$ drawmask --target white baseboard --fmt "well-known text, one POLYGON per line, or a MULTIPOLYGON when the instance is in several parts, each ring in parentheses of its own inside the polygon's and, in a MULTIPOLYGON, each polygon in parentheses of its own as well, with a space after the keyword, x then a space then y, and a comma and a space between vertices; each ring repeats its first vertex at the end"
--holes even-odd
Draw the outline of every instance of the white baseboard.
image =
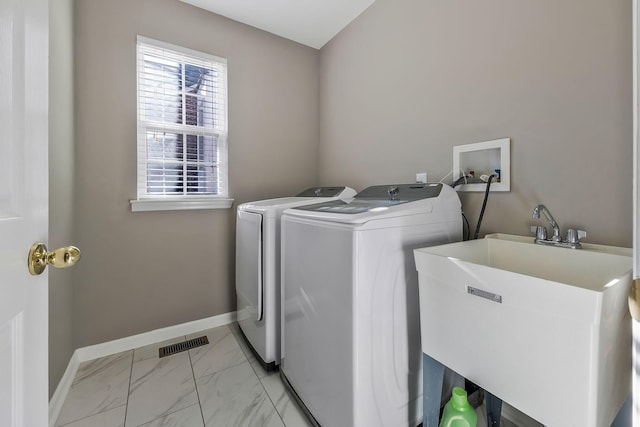
POLYGON ((72 355, 67 367, 60 381, 57 386, 55 391, 49 402, 49 423, 50 427, 54 427, 68 393, 71 387, 80 363, 75 351, 72 355))
POLYGON ((80 348, 76 350, 80 362, 82 362, 129 350, 174 338, 178 336, 186 335, 228 324, 236 321, 236 312, 231 312, 207 318, 155 330, 136 335, 91 346, 80 348))
POLYGON ((225 325, 236 321, 237 315, 236 311, 215 316, 155 330, 116 340, 81 348, 75 350, 65 371, 49 403, 49 427, 54 427, 79 366, 83 362, 163 341, 180 336, 187 335, 225 325))

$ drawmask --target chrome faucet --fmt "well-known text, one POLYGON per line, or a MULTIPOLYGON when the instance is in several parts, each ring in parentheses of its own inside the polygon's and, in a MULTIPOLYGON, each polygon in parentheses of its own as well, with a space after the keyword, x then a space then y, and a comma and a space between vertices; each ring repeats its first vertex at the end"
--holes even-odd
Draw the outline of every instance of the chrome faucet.
POLYGON ((549 245, 574 249, 580 249, 582 246, 579 239, 586 237, 586 232, 582 230, 570 229, 567 230, 567 237, 563 240, 560 234, 560 228, 548 209, 545 205, 540 204, 534 208, 532 216, 535 220, 540 218, 540 212, 542 212, 553 228, 553 235, 549 240, 547 237, 547 229, 543 226, 532 226, 531 230, 536 236, 534 243, 539 244, 549 245))
POLYGON ((555 242, 561 242, 562 240, 559 227, 557 223, 546 206, 541 204, 534 208, 532 216, 535 220, 540 218, 540 212, 542 212, 547 219, 551 225, 553 229, 553 235, 551 240, 555 242))

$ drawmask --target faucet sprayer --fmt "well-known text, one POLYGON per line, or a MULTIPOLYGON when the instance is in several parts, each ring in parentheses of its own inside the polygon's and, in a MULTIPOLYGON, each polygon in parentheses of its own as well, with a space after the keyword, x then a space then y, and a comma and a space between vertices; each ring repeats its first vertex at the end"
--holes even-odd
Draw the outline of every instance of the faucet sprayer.
POLYGON ((586 237, 586 232, 582 230, 568 229, 566 241, 560 235, 560 228, 548 209, 545 205, 540 204, 534 208, 532 216, 535 220, 540 218, 540 212, 542 212, 553 228, 553 235, 551 239, 547 239, 546 227, 542 226, 532 226, 531 231, 536 234, 535 243, 540 244, 550 245, 575 249, 580 249, 581 247, 580 239, 586 237))
POLYGON ((550 240, 559 242, 563 240, 560 235, 560 230, 558 225, 548 209, 545 205, 540 204, 534 208, 532 216, 535 220, 540 218, 540 212, 542 212, 547 219, 551 225, 553 229, 553 236, 550 240))

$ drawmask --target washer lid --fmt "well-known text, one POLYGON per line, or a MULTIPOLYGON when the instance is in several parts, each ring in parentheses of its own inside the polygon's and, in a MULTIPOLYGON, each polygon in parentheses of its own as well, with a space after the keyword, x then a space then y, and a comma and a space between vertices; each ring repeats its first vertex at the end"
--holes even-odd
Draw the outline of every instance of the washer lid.
POLYGON ((373 212, 385 210, 390 207, 404 204, 410 202, 438 197, 442 190, 443 184, 399 184, 397 185, 382 185, 369 187, 359 193, 351 201, 336 200, 320 203, 295 207, 293 209, 303 210, 317 212, 326 212, 344 214, 358 214, 366 212, 373 212))
POLYGON ((248 202, 239 205, 237 211, 249 211, 263 214, 268 216, 279 217, 282 211, 288 208, 292 208, 298 206, 317 203, 322 200, 330 201, 339 198, 352 198, 357 193, 352 188, 342 186, 335 187, 314 187, 306 190, 294 197, 287 197, 248 202))
MULTIPOLYGON (((335 186, 333 187, 316 187, 310 188, 296 195, 296 197, 340 197, 345 195, 341 194, 347 187, 341 186, 335 186)), ((352 193, 351 195, 346 195, 348 197, 352 197, 352 193)))
POLYGON ((345 214, 357 214, 365 212, 381 210, 385 209, 391 206, 407 203, 409 201, 391 200, 367 200, 355 198, 348 202, 342 200, 338 200, 322 203, 295 207, 294 209, 318 212, 327 212, 345 214))

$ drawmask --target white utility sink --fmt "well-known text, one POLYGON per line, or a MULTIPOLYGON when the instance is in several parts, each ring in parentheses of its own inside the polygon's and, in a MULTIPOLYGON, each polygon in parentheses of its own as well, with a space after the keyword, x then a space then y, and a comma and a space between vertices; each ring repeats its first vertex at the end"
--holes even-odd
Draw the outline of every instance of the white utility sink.
POLYGON ((419 279, 419 290, 422 348, 425 353, 547 426, 610 426, 631 390, 631 319, 627 306, 632 270, 632 257, 629 249, 595 245, 578 250, 537 245, 530 238, 505 235, 493 235, 488 238, 414 250, 419 279))

